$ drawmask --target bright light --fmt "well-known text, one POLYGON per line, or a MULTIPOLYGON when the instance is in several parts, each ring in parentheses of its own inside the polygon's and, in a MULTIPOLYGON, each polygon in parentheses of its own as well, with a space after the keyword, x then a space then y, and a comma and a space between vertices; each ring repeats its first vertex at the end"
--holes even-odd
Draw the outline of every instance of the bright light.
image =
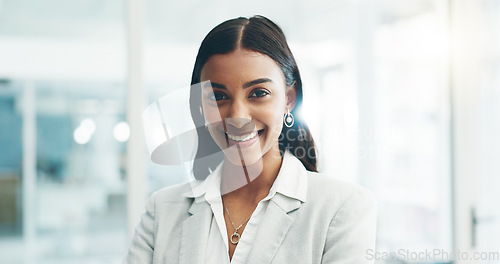
POLYGON ((80 122, 80 124, 74 131, 73 136, 76 143, 80 144, 84 144, 88 143, 92 136, 95 131, 96 127, 95 122, 90 118, 86 118, 80 122))
POLYGON ((130 129, 127 123, 125 122, 119 122, 114 126, 113 133, 115 139, 120 142, 124 142, 128 140, 130 135, 130 129))
POLYGON ((80 127, 84 127, 85 128, 92 134, 95 132, 95 128, 96 128, 95 122, 91 119, 89 118, 85 118, 87 119, 82 120, 80 124, 80 127))
POLYGON ((74 131, 73 136, 76 143, 81 144, 87 144, 90 139, 92 135, 91 131, 87 128, 82 126, 78 126, 74 131))
POLYGON ((307 102, 307 104, 305 100, 304 101, 303 105, 299 113, 299 118, 300 118, 306 122, 309 127, 313 127, 318 126, 321 122, 321 121, 318 114, 319 104, 311 104, 307 102))

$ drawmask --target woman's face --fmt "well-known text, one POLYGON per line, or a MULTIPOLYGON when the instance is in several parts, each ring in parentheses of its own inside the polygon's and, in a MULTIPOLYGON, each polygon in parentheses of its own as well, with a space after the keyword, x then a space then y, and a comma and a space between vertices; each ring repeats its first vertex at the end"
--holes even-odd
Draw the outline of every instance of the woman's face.
POLYGON ((230 53, 213 55, 206 63, 202 69, 200 78, 202 82, 209 81, 202 85, 202 112, 211 135, 218 146, 224 151, 226 158, 232 163, 238 165, 250 165, 269 155, 279 155, 278 138, 281 132, 283 123, 283 116, 286 112, 288 107, 291 111, 295 103, 295 91, 293 87, 287 88, 283 72, 274 60, 263 54, 245 49, 238 49, 230 53))

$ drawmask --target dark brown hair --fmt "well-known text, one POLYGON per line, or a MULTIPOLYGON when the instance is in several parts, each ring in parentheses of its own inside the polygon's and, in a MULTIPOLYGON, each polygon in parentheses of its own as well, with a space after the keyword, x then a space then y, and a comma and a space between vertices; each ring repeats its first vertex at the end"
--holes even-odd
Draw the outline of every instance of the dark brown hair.
POLYGON ((250 18, 241 17, 225 21, 211 30, 202 42, 197 55, 191 79, 190 104, 191 114, 198 133, 198 147, 194 162, 193 173, 196 179, 203 180, 223 159, 223 154, 210 135, 204 127, 204 119, 200 111, 201 101, 200 78, 202 68, 211 56, 217 54, 226 54, 240 47, 258 52, 267 55, 279 65, 285 76, 287 86, 295 85, 296 93, 296 106, 291 112, 295 118, 294 125, 290 128, 283 126, 279 140, 279 147, 281 155, 287 149, 300 160, 308 171, 317 171, 316 162, 316 153, 314 141, 308 127, 296 114, 300 108, 303 100, 302 87, 302 82, 296 62, 287 43, 285 36, 280 27, 270 20, 262 16, 254 16, 250 18))

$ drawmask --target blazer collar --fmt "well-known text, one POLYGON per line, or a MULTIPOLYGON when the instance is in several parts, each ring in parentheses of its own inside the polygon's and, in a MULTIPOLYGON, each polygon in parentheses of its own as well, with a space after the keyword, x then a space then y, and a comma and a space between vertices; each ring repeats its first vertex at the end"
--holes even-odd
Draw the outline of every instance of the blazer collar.
MULTIPOLYGON (((257 231, 254 242, 246 263, 253 264, 267 264, 271 262, 282 243, 289 229, 293 222, 293 218, 287 214, 301 207, 302 202, 306 202, 307 188, 307 171, 300 161, 290 152, 286 150, 283 162, 274 185, 276 193, 271 199, 257 231)), ((182 230, 179 260, 180 264, 204 263, 209 232, 212 219, 212 212, 209 203, 205 201, 204 197, 207 192, 216 181, 221 169, 222 162, 203 182, 194 182, 191 191, 184 194, 185 196, 193 198, 195 202, 192 203, 189 209, 191 216, 182 223, 182 230)))
MULTIPOLYGON (((281 245, 287 233, 293 222, 293 219, 276 201, 278 197, 285 197, 278 193, 269 203, 264 216, 260 221, 261 221, 254 240, 253 245, 247 258, 246 263, 251 264, 270 264, 281 245)), ((291 209, 294 210, 300 206, 300 201, 294 199, 294 202, 288 203, 283 203, 288 205, 287 209, 291 209)))
MULTIPOLYGON (((281 245, 287 233, 293 222, 293 218, 288 213, 300 207, 301 203, 299 200, 292 199, 281 194, 277 193, 269 202, 267 209, 261 221, 258 229, 246 263, 251 264, 270 264, 281 245)), ((201 264, 205 262, 208 238, 212 217, 212 212, 208 202, 203 202, 197 203, 193 202, 189 210, 192 215, 182 222, 181 239, 179 258, 179 264, 201 264)))
MULTIPOLYGON (((277 177, 271 189, 271 192, 275 191, 276 193, 280 193, 287 197, 298 200, 302 202, 306 202, 307 190, 307 172, 301 161, 297 158, 287 149, 284 154, 283 161, 277 177)), ((223 162, 217 166, 215 170, 210 173, 204 181, 195 181, 191 182, 191 190, 183 194, 185 196, 195 198, 196 203, 205 200, 213 199, 216 195, 220 196, 220 183, 221 173, 223 162)))
POLYGON ((208 238, 212 216, 212 212, 208 203, 205 202, 201 203, 192 203, 189 211, 192 215, 182 222, 181 237, 179 259, 179 264, 194 264, 198 263, 200 264, 204 263, 208 238))

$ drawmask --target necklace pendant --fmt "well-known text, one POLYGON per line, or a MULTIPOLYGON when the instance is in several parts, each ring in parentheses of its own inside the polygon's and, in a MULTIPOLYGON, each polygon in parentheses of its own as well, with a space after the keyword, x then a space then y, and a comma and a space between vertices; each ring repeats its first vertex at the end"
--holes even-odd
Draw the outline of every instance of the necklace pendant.
POLYGON ((235 245, 238 244, 238 243, 240 239, 240 233, 239 235, 236 231, 231 235, 230 240, 230 242, 235 245))

